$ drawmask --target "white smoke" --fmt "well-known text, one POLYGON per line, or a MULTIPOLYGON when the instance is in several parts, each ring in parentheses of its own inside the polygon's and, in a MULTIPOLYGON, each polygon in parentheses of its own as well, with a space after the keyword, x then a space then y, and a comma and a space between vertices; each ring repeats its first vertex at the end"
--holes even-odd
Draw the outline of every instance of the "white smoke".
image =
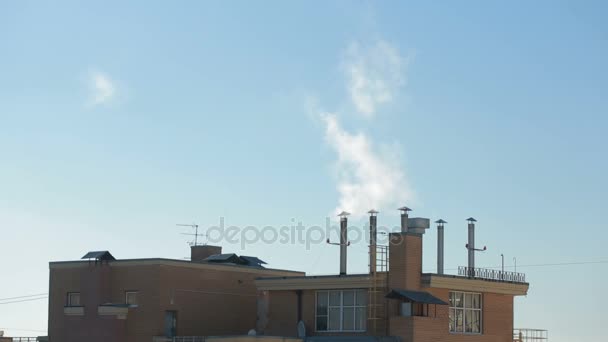
POLYGON ((348 48, 342 65, 348 80, 347 87, 352 101, 358 113, 368 118, 372 118, 376 113, 379 105, 392 101, 399 88, 405 85, 405 70, 409 61, 402 57, 396 48, 387 42, 381 40, 367 47, 355 42, 348 48))
POLYGON ((326 128, 325 135, 326 142, 337 152, 337 158, 335 165, 337 188, 340 197, 336 212, 344 210, 350 212, 356 216, 364 215, 369 209, 394 209, 407 203, 412 199, 413 195, 404 173, 399 152, 395 149, 384 145, 380 146, 375 146, 369 137, 362 133, 352 134, 343 129, 334 114, 325 113, 321 115, 326 128))

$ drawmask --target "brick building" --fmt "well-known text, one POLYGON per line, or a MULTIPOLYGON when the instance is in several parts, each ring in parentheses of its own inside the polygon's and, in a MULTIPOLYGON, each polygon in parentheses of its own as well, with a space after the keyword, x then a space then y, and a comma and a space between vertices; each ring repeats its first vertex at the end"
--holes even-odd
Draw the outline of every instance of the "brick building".
POLYGON ((430 226, 429 218, 408 218, 409 209, 404 207, 401 219, 401 232, 390 233, 388 246, 381 246, 376 243, 377 212, 370 210, 370 270, 364 274, 347 274, 347 213, 343 213, 340 222, 340 258, 340 275, 308 276, 301 272, 265 268, 262 261, 256 258, 221 253, 221 247, 195 245, 191 250, 191 260, 149 259, 117 260, 108 252, 93 252, 85 255, 86 260, 50 263, 49 338, 51 342, 91 341, 136 342, 184 341, 183 336, 225 336, 223 342, 235 340, 301 340, 317 341, 338 339, 416 342, 446 341, 513 342, 514 296, 526 295, 529 286, 522 274, 475 268, 475 238, 475 219, 469 219, 468 266, 459 268, 458 276, 443 273, 443 220, 438 221, 438 258, 437 273, 422 273, 422 250, 424 233, 430 226), (257 336, 244 336, 253 328, 257 336))
MULTIPOLYGON (((349 275, 343 269, 340 275, 326 276, 289 276, 261 278, 255 281, 259 291, 260 301, 258 308, 258 331, 263 334, 288 336, 305 335, 312 339, 327 339, 331 336, 352 337, 356 336, 397 337, 404 342, 459 341, 513 342, 513 306, 514 296, 527 294, 528 286, 521 274, 474 268, 474 218, 469 221, 469 239, 469 267, 461 267, 461 276, 443 275, 443 234, 439 234, 438 251, 438 274, 422 273, 422 240, 425 229, 429 228, 429 219, 409 218, 407 213, 409 209, 403 208, 401 232, 391 233, 389 237, 389 246, 381 247, 373 243, 370 247, 370 273, 349 275), (299 330, 296 324, 301 321, 299 330)), ((371 212, 370 223, 370 234, 375 234, 376 212, 371 212)), ((346 236, 346 212, 341 221, 344 228, 341 235, 346 236)), ((344 254, 348 243, 345 237, 340 243, 344 254)), ((441 231, 445 221, 438 221, 441 231)), ((376 241, 373 235, 371 241, 376 241)))
POLYGON ((176 336, 243 335, 256 326, 257 295, 254 280, 261 277, 302 275, 304 273, 263 268, 263 261, 253 257, 245 257, 232 254, 221 254, 221 248, 213 246, 192 246, 190 261, 165 259, 143 259, 117 260, 108 252, 93 252, 86 255, 87 260, 50 263, 49 317, 49 341, 54 342, 109 342, 139 342, 164 341, 163 337, 176 336))

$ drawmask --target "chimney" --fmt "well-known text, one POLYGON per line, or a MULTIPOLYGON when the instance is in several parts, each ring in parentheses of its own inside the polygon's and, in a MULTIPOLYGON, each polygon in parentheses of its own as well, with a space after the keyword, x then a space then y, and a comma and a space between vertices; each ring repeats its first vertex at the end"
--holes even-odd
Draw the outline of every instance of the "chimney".
POLYGON ((430 226, 430 220, 427 218, 408 218, 408 214, 409 208, 398 208, 402 213, 402 231, 389 234, 388 277, 388 284, 390 288, 397 288, 416 291, 420 290, 422 286, 421 279, 422 272, 423 236, 425 232, 430 226))
POLYGON ((347 216, 351 214, 344 211, 338 215, 340 218, 340 243, 339 241, 340 249, 340 275, 346 275, 347 263, 347 249, 348 245, 347 232, 347 216))
POLYGON ((205 260, 208 256, 214 255, 221 254, 222 250, 222 246, 200 245, 191 245, 191 262, 201 262, 205 260))
POLYGON ((442 219, 436 220, 437 226, 437 273, 441 275, 444 274, 444 223, 448 223, 442 219))
POLYGON ((370 246, 369 252, 370 262, 369 260, 370 266, 370 274, 376 274, 377 258, 376 254, 377 252, 377 217, 378 211, 372 209, 368 212, 370 215, 370 246))
POLYGON ((408 232, 408 212, 412 210, 411 209, 405 206, 398 209, 399 210, 401 211, 401 232, 408 232))

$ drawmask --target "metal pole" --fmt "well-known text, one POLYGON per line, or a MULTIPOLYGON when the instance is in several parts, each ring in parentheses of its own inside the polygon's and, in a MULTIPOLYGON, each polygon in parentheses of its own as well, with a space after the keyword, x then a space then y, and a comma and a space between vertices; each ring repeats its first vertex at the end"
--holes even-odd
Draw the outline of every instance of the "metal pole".
POLYGON ((501 277, 500 275, 501 280, 504 280, 504 254, 501 253, 501 277))
POLYGON ((517 262, 516 257, 513 258, 514 262, 514 266, 515 266, 514 272, 517 273, 517 262))

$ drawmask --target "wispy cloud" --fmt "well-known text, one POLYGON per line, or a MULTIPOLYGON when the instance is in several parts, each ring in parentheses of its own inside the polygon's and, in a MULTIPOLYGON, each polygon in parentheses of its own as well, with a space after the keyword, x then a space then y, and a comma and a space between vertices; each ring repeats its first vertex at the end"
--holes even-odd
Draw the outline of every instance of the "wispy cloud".
POLYGON ((337 155, 335 165, 337 188, 340 197, 336 211, 346 210, 357 216, 364 215, 369 209, 378 209, 395 208, 405 204, 413 198, 413 194, 405 176, 401 162, 401 156, 398 149, 385 145, 375 145, 370 137, 362 133, 351 133, 343 129, 335 114, 323 113, 321 117, 325 125, 325 140, 335 151, 337 155))
POLYGON ((347 50, 342 65, 343 69, 348 79, 347 86, 351 99, 358 113, 369 118, 373 117, 380 105, 392 101, 399 88, 405 85, 405 72, 409 60, 400 55, 398 49, 386 41, 381 40, 369 45, 363 45, 357 42, 352 43, 347 50))
POLYGON ((108 75, 102 72, 98 71, 91 71, 89 77, 89 84, 91 91, 91 104, 94 106, 103 104, 107 103, 113 99, 116 92, 116 88, 114 83, 108 75))

